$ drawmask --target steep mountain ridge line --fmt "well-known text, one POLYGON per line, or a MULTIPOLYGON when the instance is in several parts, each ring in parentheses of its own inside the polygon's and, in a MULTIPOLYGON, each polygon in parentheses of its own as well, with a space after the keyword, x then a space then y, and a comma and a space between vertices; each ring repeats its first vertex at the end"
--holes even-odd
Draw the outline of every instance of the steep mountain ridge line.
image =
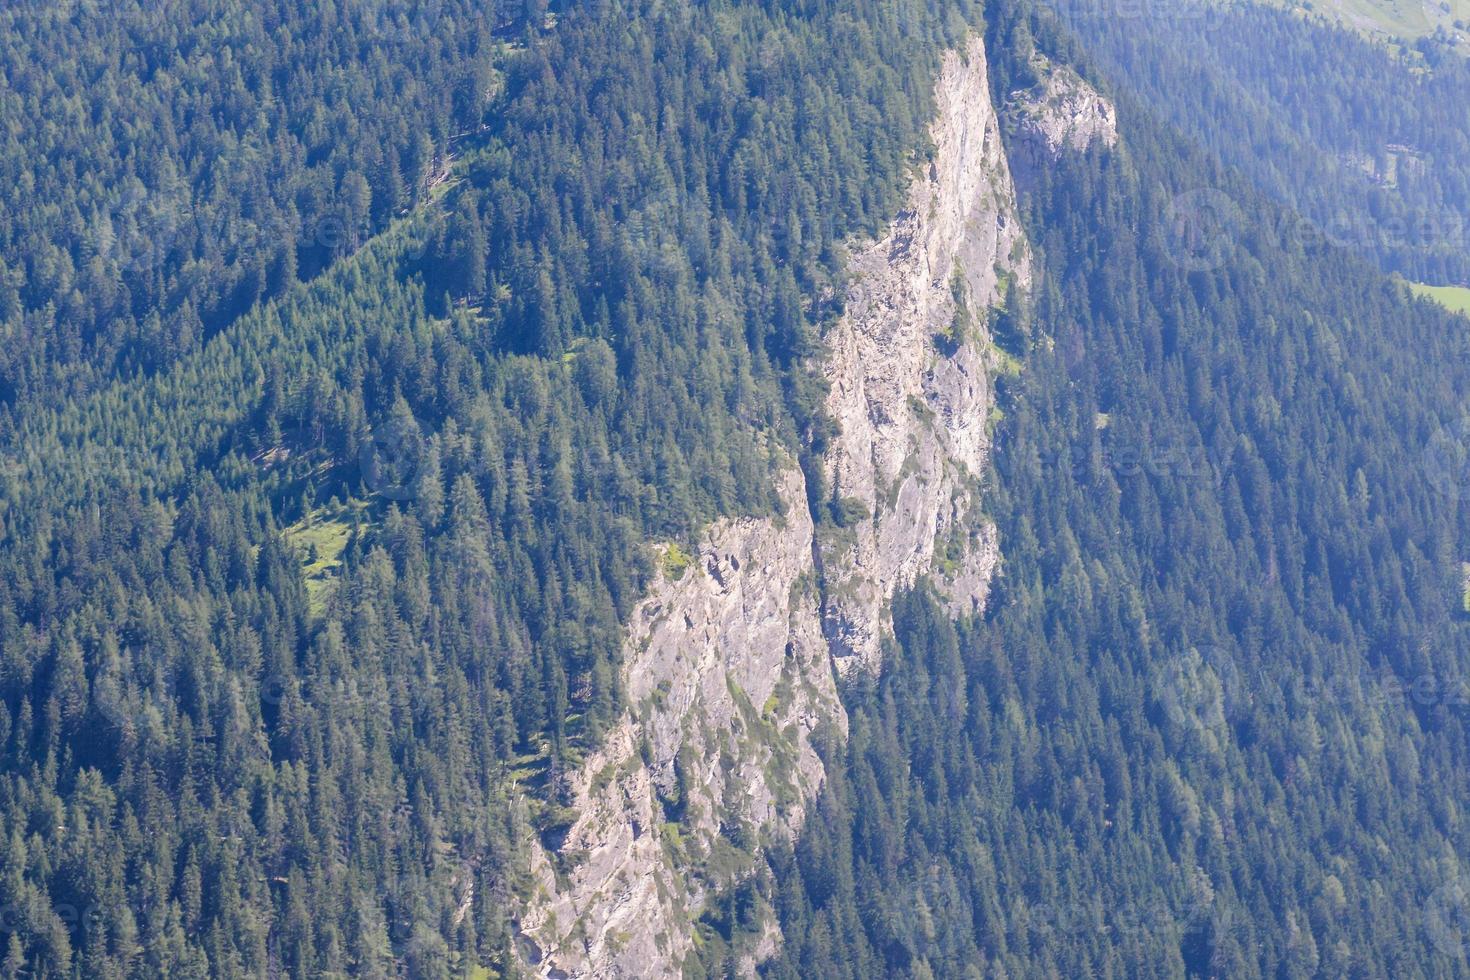
POLYGON ((839 662, 876 668, 892 594, 935 570, 956 614, 975 612, 983 604, 998 553, 992 527, 979 513, 975 481, 986 465, 995 353, 989 327, 1011 288, 1024 293, 1031 285, 1031 253, 1017 214, 1015 190, 990 92, 983 41, 975 37, 962 55, 948 57, 936 88, 935 151, 926 176, 913 184, 908 204, 883 239, 854 251, 850 262, 857 284, 848 310, 827 337, 832 385, 826 408, 842 427, 826 457, 836 508, 872 515, 822 541, 826 593, 825 626, 839 662), (935 542, 946 542, 951 555, 937 568, 935 542))
POLYGON ((799 469, 791 467, 780 480, 785 517, 726 520, 711 528, 697 557, 678 577, 663 575, 632 616, 624 674, 632 711, 572 781, 579 816, 555 856, 533 845, 532 870, 538 890, 521 922, 523 945, 544 976, 675 977, 693 946, 691 920, 712 885, 725 885, 708 868, 721 835, 754 823, 759 833, 795 834, 824 774, 810 737, 823 722, 846 726, 821 631, 810 564, 811 523, 799 469), (579 852, 586 856, 558 876, 556 864, 579 852))
MULTIPOLYGON (((842 428, 825 459, 843 521, 823 522, 809 512, 806 479, 793 461, 777 481, 784 515, 722 520, 711 526, 696 556, 665 551, 662 576, 631 616, 623 670, 631 711, 570 782, 577 818, 553 853, 533 845, 534 894, 520 921, 523 957, 541 976, 675 977, 695 948, 694 921, 708 896, 751 872, 764 840, 794 837, 826 774, 812 741, 823 726, 845 735, 846 721, 833 664, 876 666, 894 591, 934 572, 960 613, 982 606, 998 554, 993 526, 979 513, 977 479, 987 460, 994 359, 988 320, 1009 290, 1031 285, 1030 260, 989 87, 984 41, 974 35, 963 50, 948 53, 936 83, 933 153, 911 187, 906 207, 882 239, 854 247, 847 311, 829 332, 823 368, 833 380, 827 407, 842 428)), ((768 928, 755 959, 779 938, 768 928)))

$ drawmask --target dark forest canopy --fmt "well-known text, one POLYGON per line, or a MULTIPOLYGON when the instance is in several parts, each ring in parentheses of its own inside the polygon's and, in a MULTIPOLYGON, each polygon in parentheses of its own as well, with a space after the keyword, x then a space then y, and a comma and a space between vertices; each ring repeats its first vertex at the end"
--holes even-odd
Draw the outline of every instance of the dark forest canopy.
MULTIPOLYGON (((1454 975, 1470 968, 1452 927, 1464 829, 1466 636, 1459 563, 1470 558, 1463 464, 1467 323, 1405 294, 1352 250, 1290 233, 1296 213, 1466 211, 1462 174, 1437 166, 1385 186, 1328 183, 1357 119, 1369 142, 1410 137, 1434 161, 1456 153, 1465 132, 1399 100, 1464 84, 1454 71, 1411 77, 1354 39, 1248 12, 1209 21, 1220 52, 1233 32, 1259 32, 1284 79, 1326 74, 1309 141, 1287 125, 1300 94, 1248 51, 1185 85, 1167 57, 1146 85, 1119 70, 1124 45, 1169 47, 1172 27, 1075 35, 1020 3, 854 0, 497 6, 451 0, 164 4, 20 3, 0 12, 0 133, 0 693, 0 976, 510 975, 515 970, 513 910, 527 887, 518 854, 533 834, 553 844, 570 819, 566 779, 624 708, 617 663, 625 617, 649 580, 649 540, 691 541, 713 517, 772 511, 771 469, 819 449, 831 430, 809 362, 843 283, 842 242, 889 222, 924 147, 934 70, 969 29, 986 29, 997 102, 1026 81, 1033 46, 1118 95, 1123 142, 1044 172, 1023 206, 1042 269, 1029 332, 1006 338, 1025 370, 1004 384, 988 507, 1000 526, 1004 567, 987 617, 952 624, 923 585, 898 601, 886 670, 846 692, 853 738, 827 746, 831 779, 802 838, 710 910, 690 973, 726 974, 763 907, 776 910, 787 941, 764 972, 781 977, 1010 974, 1454 975), (1239 213, 1216 263, 1182 255, 1170 214, 1204 191, 1239 213), (1307 41, 1394 80, 1365 102, 1307 41), (1199 120, 1244 88, 1264 101, 1214 139, 1199 120), (1229 140, 1281 147, 1251 165, 1229 140)), ((1434 242, 1367 253, 1379 267, 1450 277, 1462 259, 1434 242)))
POLYGON ((0 404, 51 403, 120 376, 157 370, 198 349, 203 341, 265 297, 275 296, 355 249, 404 210, 422 202, 463 134, 474 131, 496 86, 497 31, 510 36, 523 19, 493 2, 352 0, 326 5, 289 0, 249 3, 226 0, 21 0, 0 10, 0 133, 0 278, 0 404))
POLYGON ((1058 0, 1050 4, 1119 88, 1132 94, 1226 165, 1246 175, 1263 195, 1285 206, 1286 233, 1308 240, 1318 239, 1364 255, 1382 269, 1430 283, 1470 284, 1470 135, 1465 107, 1470 104, 1470 61, 1426 39, 1415 49, 1393 49, 1326 21, 1264 5, 1167 0, 1146 4, 1148 16, 1107 17, 1091 0, 1058 0))
POLYGON ((712 516, 771 509, 770 467, 821 437, 820 382, 803 367, 842 272, 839 243, 890 218, 920 146, 937 61, 979 15, 966 5, 854 1, 795 8, 742 3, 621 5, 461 17, 441 4, 398 5, 394 33, 368 29, 365 6, 341 5, 330 22, 292 3, 231 18, 205 4, 172 14, 156 39, 153 12, 12 11, 9 58, 27 67, 27 143, 5 159, 23 169, 50 152, 93 183, 40 182, 32 197, 88 220, 50 223, 44 206, 5 227, 17 255, 64 270, 88 253, 92 213, 128 166, 173 173, 187 213, 243 236, 241 249, 207 257, 172 223, 127 231, 151 262, 52 283, 77 299, 72 321, 38 276, 8 310, 34 327, 10 350, 0 567, 0 832, 10 842, 0 880, 0 955, 38 975, 437 974, 479 966, 508 971, 521 842, 567 824, 563 777, 622 708, 616 672, 624 618, 648 576, 647 540, 692 537, 712 516), (351 201, 363 205, 330 255, 254 232, 283 213, 328 215, 351 201), (88 127, 38 133, 68 77, 100 78, 88 127), (206 323, 177 344, 128 332, 191 310, 206 323), (117 142, 148 127, 163 135, 131 155, 117 142))
MULTIPOLYGON (((1121 89, 1122 148, 1060 165, 1029 201, 1028 225, 1046 259, 1025 371, 1005 385, 990 507, 999 523, 1004 570, 986 619, 954 624, 924 586, 895 604, 896 639, 880 679, 849 693, 851 740, 830 750, 835 773, 800 841, 707 922, 712 948, 739 932, 739 911, 768 901, 778 909, 787 942, 763 974, 778 978, 965 975, 1456 976, 1465 974, 1466 723, 1470 705, 1470 633, 1462 610, 1460 564, 1469 554, 1461 397, 1470 385, 1470 324, 1409 298, 1347 251, 1275 231, 1293 224, 1252 182, 1175 136, 1121 89), (1204 188, 1233 201, 1241 217, 1214 263, 1196 262, 1168 220, 1173 203, 1204 188)), ((1015 37, 1031 38, 1054 57, 1078 54, 1047 19, 1010 17, 989 11, 998 90, 1014 72, 1015 37)))

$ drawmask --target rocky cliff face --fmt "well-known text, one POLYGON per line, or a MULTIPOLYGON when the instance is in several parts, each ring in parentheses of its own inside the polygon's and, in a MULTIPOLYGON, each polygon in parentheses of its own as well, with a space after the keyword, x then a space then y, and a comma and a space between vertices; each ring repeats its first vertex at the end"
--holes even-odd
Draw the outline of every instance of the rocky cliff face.
POLYGON ((665 574, 633 614, 626 651, 626 684, 632 711, 573 780, 579 816, 556 856, 537 851, 533 867, 538 893, 521 923, 526 957, 547 976, 674 977, 691 949, 692 924, 708 890, 730 883, 730 875, 748 873, 763 835, 795 833, 824 773, 810 740, 818 724, 830 723, 845 731, 845 719, 820 625, 812 553, 813 530, 800 471, 793 465, 782 478, 783 517, 723 521, 710 529, 703 549, 681 570, 665 574))
POLYGON ((846 314, 827 338, 832 387, 827 407, 843 429, 826 458, 834 510, 846 526, 824 534, 820 549, 826 597, 824 623, 840 664, 876 666, 893 592, 934 571, 959 612, 972 612, 983 603, 997 553, 993 528, 977 511, 976 479, 985 466, 995 358, 988 325, 1010 291, 1030 286, 1030 254, 1016 212, 1015 195, 990 95, 983 44, 976 38, 963 57, 948 58, 938 84, 933 160, 912 186, 908 204, 885 238, 854 251, 851 262, 855 282, 846 314))
POLYGON ((1016 178, 1026 185, 1042 169, 1067 152, 1081 152, 1096 144, 1111 147, 1117 143, 1116 111, 1114 105, 1069 67, 1056 65, 1038 53, 1031 62, 1039 80, 1033 87, 1012 93, 1006 100, 1004 118, 1012 138, 1016 178))
POLYGON ((710 528, 698 555, 663 552, 664 575, 633 614, 624 656, 630 713, 571 780, 578 818, 554 854, 536 847, 532 867, 536 892, 520 920, 523 959, 541 977, 676 977, 693 947, 693 922, 708 895, 753 870, 764 841, 795 835, 825 775, 812 738, 823 725, 842 737, 847 721, 837 693, 836 672, 861 664, 876 666, 893 593, 931 572, 961 612, 983 603, 997 555, 994 529, 978 510, 977 479, 986 461, 995 351, 987 327, 1011 286, 1029 286, 1030 263, 988 86, 984 48, 978 38, 946 59, 936 87, 935 153, 917 174, 905 209, 883 240, 854 247, 847 311, 828 336, 829 409, 842 427, 825 461, 833 520, 813 521, 803 474, 793 463, 779 481, 784 513, 776 518, 724 520, 710 528))

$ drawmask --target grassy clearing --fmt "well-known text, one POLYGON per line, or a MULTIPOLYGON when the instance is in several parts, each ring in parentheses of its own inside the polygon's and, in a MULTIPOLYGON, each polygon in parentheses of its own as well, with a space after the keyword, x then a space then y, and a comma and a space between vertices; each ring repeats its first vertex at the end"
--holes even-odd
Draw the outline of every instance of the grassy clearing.
POLYGON ((367 522, 368 503, 360 501, 350 501, 345 504, 333 504, 313 510, 308 516, 285 530, 286 541, 300 553, 302 573, 305 579, 312 612, 318 616, 323 612, 327 590, 337 581, 341 566, 341 556, 350 540, 354 528, 367 522))
POLYGON ((1459 286, 1435 286, 1411 281, 1408 285, 1415 295, 1430 298, 1452 311, 1470 317, 1470 288, 1459 286))
POLYGON ((662 566, 665 576, 671 581, 679 581, 694 562, 693 556, 686 551, 676 542, 670 542, 666 547, 662 556, 662 566))
POLYGON ((1462 36, 1466 33, 1455 28, 1455 22, 1470 23, 1470 0, 1286 0, 1282 5, 1339 20, 1346 26, 1371 35, 1403 38, 1411 40, 1433 34, 1438 27, 1462 36))
POLYGON ((550 768, 550 753, 548 744, 542 744, 532 753, 517 755, 512 758, 509 770, 509 776, 512 781, 525 786, 538 787, 544 784, 550 768))

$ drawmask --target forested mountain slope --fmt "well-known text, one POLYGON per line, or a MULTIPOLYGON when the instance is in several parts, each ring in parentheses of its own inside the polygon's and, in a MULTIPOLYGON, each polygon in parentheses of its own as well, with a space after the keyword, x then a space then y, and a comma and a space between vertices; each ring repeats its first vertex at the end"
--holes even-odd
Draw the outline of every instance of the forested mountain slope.
POLYGON ((59 375, 15 407, 5 447, 3 569, 0 573, 0 743, 3 747, 4 957, 38 975, 436 974, 516 965, 511 920, 525 896, 528 839, 559 840, 574 819, 568 777, 626 707, 617 669, 627 616, 653 571, 648 541, 687 541, 718 514, 771 514, 777 462, 806 453, 823 429, 821 384, 806 364, 843 272, 839 244, 892 216, 920 147, 941 52, 964 37, 974 12, 951 5, 842 4, 791 10, 729 3, 690 9, 613 5, 566 9, 500 52, 494 100, 439 191, 384 236, 141 376, 127 369, 85 394, 59 375))
POLYGON ((20 1, 0 9, 0 131, 4 132, 0 166, 0 319, 0 427, 28 401, 52 404, 121 376, 151 372, 190 352, 261 299, 275 296, 357 248, 404 210, 423 201, 466 131, 474 131, 499 84, 493 66, 502 37, 540 29, 534 5, 455 0, 418 3, 348 0, 327 6, 291 0, 250 3, 198 0, 20 1))
POLYGON ((1031 282, 1031 261, 988 82, 988 59, 978 34, 944 56, 935 86, 926 160, 911 171, 904 207, 877 238, 852 241, 840 316, 827 326, 816 362, 829 386, 823 409, 830 420, 801 463, 790 457, 775 478, 781 502, 775 515, 716 520, 689 554, 670 544, 662 553, 661 576, 630 618, 622 666, 631 711, 569 780, 577 818, 565 835, 532 852, 537 884, 520 925, 526 957, 546 975, 665 977, 691 971, 746 972, 781 941, 768 906, 753 902, 740 913, 748 944, 692 925, 715 898, 760 874, 768 847, 797 835, 826 774, 813 743, 846 729, 835 677, 878 667, 895 592, 930 574, 952 607, 968 612, 984 604, 996 558, 993 527, 980 510, 979 479, 987 464, 997 362, 993 326, 1013 316, 1031 282))
POLYGON ((1408 135, 1427 159, 1449 159, 1462 135, 1413 99, 1464 84, 1449 70, 1422 80, 1380 64, 1393 87, 1357 102, 1345 71, 1298 129, 1286 111, 1302 100, 1226 35, 1258 31, 1288 78, 1327 70, 1296 27, 1247 12, 1220 15, 1198 77, 1165 56, 1145 86, 1125 45, 1164 52, 1176 28, 1070 30, 1024 2, 829 0, 484 5, 472 2, 217 3, 13 5, 4 12, 0 271, 0 976, 610 975, 961 976, 971 973, 1448 976, 1468 971, 1465 799, 1467 388, 1465 321, 1407 295, 1382 269, 1454 279, 1464 262, 1445 237, 1355 249, 1291 232, 1297 217, 1465 211, 1454 168, 1397 169, 1397 185, 1333 186, 1328 158, 1408 135), (1051 128, 1011 115, 1063 91, 1107 136, 1017 152, 1051 128), (1207 107, 1246 90, 1260 100, 1259 124, 1210 136, 1207 107), (1008 160, 1025 157, 1023 197, 1011 197, 1008 160))
POLYGON ((1326 18, 1381 42, 1393 44, 1428 41, 1437 46, 1444 46, 1462 55, 1470 54, 1470 6, 1463 0, 1306 0, 1291 0, 1276 5, 1300 15, 1326 18))
MULTIPOLYGON (((1469 383, 1465 321, 1414 301, 1346 251, 1284 235, 1278 206, 1119 93, 1119 149, 1061 160, 1029 199, 1026 224, 1043 257, 1033 330, 1020 374, 1003 388, 991 500, 1004 564, 988 614, 955 624, 924 587, 895 608, 896 638, 880 678, 847 696, 851 737, 829 757, 829 782, 798 845, 731 907, 762 897, 777 906, 786 943, 762 973, 778 977, 1023 975, 1456 976, 1466 972, 1465 716, 1470 643, 1459 590, 1467 548, 1462 394, 1469 383), (1177 208, 1205 195, 1238 220, 1211 226, 1203 242, 1177 208)), ((992 6, 987 13, 998 95, 1029 73, 1014 57, 1035 42, 1052 56, 1078 58, 1077 48, 1046 19, 992 6)))
POLYGON ((1096 63, 1106 66, 1113 82, 1230 167, 1248 176, 1263 195, 1285 206, 1277 234, 1327 243, 1366 255, 1381 268, 1422 282, 1470 284, 1470 120, 1470 62, 1427 43, 1420 52, 1390 49, 1317 17, 1296 15, 1261 4, 1202 4, 1189 0, 1165 0, 1149 6, 1149 16, 1105 17, 1089 0, 1058 0, 1052 6, 1096 63))

